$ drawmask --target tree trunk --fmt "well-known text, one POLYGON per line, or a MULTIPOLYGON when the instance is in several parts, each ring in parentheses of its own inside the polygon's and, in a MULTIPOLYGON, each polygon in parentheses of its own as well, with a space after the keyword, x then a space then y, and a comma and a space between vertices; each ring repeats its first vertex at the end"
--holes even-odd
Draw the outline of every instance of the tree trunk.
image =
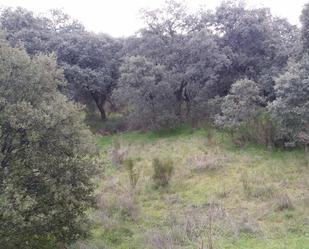
POLYGON ((190 101, 186 101, 186 118, 188 122, 190 120, 191 108, 191 102, 190 101))
POLYGON ((102 121, 106 121, 107 119, 106 113, 104 107, 105 102, 105 98, 103 98, 95 94, 92 94, 92 96, 96 104, 99 111, 100 111, 101 119, 102 121))
POLYGON ((182 117, 181 113, 182 97, 182 92, 180 90, 175 92, 176 98, 176 102, 177 100, 175 110, 176 113, 175 113, 177 117, 181 120, 182 119, 181 115, 182 117))
POLYGON ((187 82, 182 82, 178 89, 173 93, 175 94, 177 103, 176 104, 176 115, 182 122, 183 117, 182 116, 182 106, 184 99, 184 91, 187 84, 185 83, 187 82))
POLYGON ((97 103, 97 106, 100 112, 101 119, 102 121, 106 121, 107 119, 105 110, 103 104, 99 105, 97 103))

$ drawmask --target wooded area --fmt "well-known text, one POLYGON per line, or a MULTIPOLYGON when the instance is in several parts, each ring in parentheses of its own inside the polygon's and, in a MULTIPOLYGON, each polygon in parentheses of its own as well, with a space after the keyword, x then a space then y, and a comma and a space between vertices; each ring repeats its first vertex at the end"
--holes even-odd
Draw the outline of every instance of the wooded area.
POLYGON ((0 244, 9 249, 62 248, 87 236, 87 220, 86 211, 94 205, 94 185, 92 181, 98 166, 97 149, 92 135, 84 121, 84 115, 91 125, 91 118, 98 114, 103 125, 98 132, 109 135, 126 131, 155 131, 168 130, 187 123, 193 128, 206 123, 233 136, 233 141, 238 147, 248 142, 265 145, 269 148, 301 148, 306 150, 309 143, 309 4, 305 5, 300 17, 302 28, 290 24, 286 19, 273 16, 268 8, 251 9, 236 2, 225 2, 213 11, 202 9, 194 13, 190 12, 182 2, 169 0, 159 9, 145 9, 140 11, 145 26, 133 36, 124 38, 114 38, 106 34, 88 32, 81 23, 59 10, 51 10, 47 15, 37 15, 23 8, 9 8, 1 10, 0 17, 1 38, 0 45, 0 175, 0 244))

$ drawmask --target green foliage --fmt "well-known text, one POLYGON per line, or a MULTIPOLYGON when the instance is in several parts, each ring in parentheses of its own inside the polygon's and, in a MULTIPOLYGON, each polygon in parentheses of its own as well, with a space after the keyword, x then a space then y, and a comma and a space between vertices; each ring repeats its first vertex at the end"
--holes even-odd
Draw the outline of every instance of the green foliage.
MULTIPOLYGON (((208 236, 210 242, 214 233, 217 244, 224 248, 306 248, 308 210, 305 197, 308 193, 308 156, 299 151, 265 150, 265 146, 243 146, 241 150, 229 146, 231 136, 223 132, 196 130, 184 124, 191 123, 196 127, 205 121, 215 121, 217 125, 230 131, 234 143, 241 146, 250 141, 269 146, 285 144, 290 146, 309 145, 309 59, 308 55, 309 41, 309 4, 305 5, 301 18, 302 30, 282 19, 274 17, 267 8, 250 8, 234 2, 224 2, 214 11, 200 10, 196 13, 190 13, 183 2, 168 0, 161 9, 142 11, 145 27, 136 35, 129 38, 115 39, 107 35, 86 32, 81 24, 60 11, 54 10, 42 16, 20 8, 1 9, 0 24, 6 39, 15 49, 0 40, 0 245, 6 248, 44 249, 63 248, 77 240, 83 239, 89 230, 87 216, 93 203, 93 185, 90 179, 96 166, 92 156, 96 150, 87 128, 83 124, 81 108, 67 99, 86 104, 89 112, 99 111, 100 119, 88 119, 93 131, 102 135, 99 142, 103 150, 110 149, 112 165, 124 164, 126 169, 106 166, 108 176, 102 180, 104 202, 93 220, 98 224, 94 231, 95 242, 90 248, 123 248, 166 247, 197 248, 208 236), (130 143, 130 151, 111 135, 129 129, 152 130, 152 132, 136 132, 123 134, 123 138, 130 143), (173 183, 168 191, 163 193, 149 188, 148 179, 152 178, 156 188, 169 186, 173 175, 173 183), (258 230, 254 219, 258 219, 266 238, 255 237, 258 230), (209 200, 218 195, 225 199, 222 205, 209 200), (140 166, 134 159, 142 155, 143 174, 139 173, 140 166), (212 224, 223 230, 223 235, 211 232, 212 224), (277 196, 277 189, 284 187, 288 193, 277 196), (226 218, 232 223, 232 228, 221 223, 226 218), (40 55, 54 52, 58 57, 40 55), (242 237, 241 231, 249 232, 250 236, 242 237), (128 177, 133 191, 128 192, 128 177), (208 220, 202 215, 208 212, 208 220), (171 212, 177 213, 175 220, 171 212)), ((80 243, 81 248, 89 247, 80 243)))
POLYGON ((85 212, 93 205, 93 185, 90 178, 95 168, 90 156, 96 151, 91 137, 81 118, 80 109, 58 92, 58 87, 65 84, 62 72, 58 67, 54 58, 41 55, 30 58, 23 49, 12 48, 3 41, 0 41, 0 98, 1 102, 0 123, 0 217, 1 221, 0 234, 0 244, 6 248, 23 248, 27 249, 46 248, 55 248, 57 244, 68 244, 87 234, 87 218, 85 212))
POLYGON ((86 104, 90 108, 94 106, 98 110, 103 121, 107 119, 105 107, 106 102, 109 101, 113 91, 116 85, 116 81, 118 77, 118 68, 119 60, 117 52, 121 47, 120 43, 108 36, 103 34, 99 35, 85 32, 63 34, 60 40, 53 49, 57 52, 59 64, 64 68, 65 76, 69 84, 68 85, 67 94, 74 99, 86 104))
POLYGON ((115 93, 115 97, 124 108, 125 113, 128 117, 128 122, 132 128, 147 129, 152 129, 157 130, 161 128, 169 128, 174 126, 177 122, 177 118, 175 115, 175 102, 176 100, 169 82, 169 76, 165 70, 164 66, 156 65, 144 57, 140 56, 126 57, 120 69, 121 76, 118 88, 115 93))
POLYGON ((99 35, 85 31, 83 26, 77 21, 73 19, 68 15, 59 10, 51 10, 43 16, 36 16, 30 11, 20 8, 13 9, 8 7, 1 12, 0 23, 2 29, 6 31, 8 41, 14 46, 20 43, 24 46, 28 53, 32 55, 54 51, 57 55, 57 62, 64 68, 64 72, 68 85, 64 91, 69 98, 76 100, 90 107, 95 106, 100 113, 102 120, 106 120, 105 104, 109 99, 116 84, 116 80, 118 76, 118 52, 121 47, 120 43, 108 36, 101 34, 99 35))
POLYGON ((257 112, 237 129, 233 134, 233 140, 236 144, 241 145, 252 142, 258 144, 267 146, 271 148, 275 145, 281 145, 278 140, 277 133, 278 135, 278 126, 275 121, 271 116, 271 113, 262 110, 257 112))
POLYGON ((156 188, 162 187, 166 187, 169 185, 172 175, 174 171, 174 162, 169 159, 164 159, 154 158, 152 164, 153 170, 153 174, 152 178, 154 182, 156 188))
POLYGON ((15 46, 20 43, 22 43, 28 53, 32 55, 43 52, 44 53, 54 51, 52 47, 57 43, 59 38, 62 34, 78 32, 84 32, 84 27, 77 20, 73 20, 70 16, 64 13, 60 10, 51 10, 43 16, 42 15, 38 16, 29 10, 18 7, 16 8, 5 8, 1 10, 0 24, 1 28, 6 32, 7 38, 11 45, 15 46))
MULTIPOLYGON (((107 131, 116 132, 131 128, 145 130, 159 130, 163 128, 171 128, 183 121, 196 125, 214 117, 219 112, 218 105, 223 99, 221 117, 217 121, 226 128, 234 130, 240 127, 255 111, 255 104, 264 106, 266 101, 272 102, 275 98, 274 78, 283 73, 289 59, 297 59, 300 55, 300 31, 283 19, 273 17, 267 8, 248 8, 243 4, 232 2, 224 2, 214 12, 201 9, 195 13, 189 13, 187 6, 183 2, 171 0, 165 2, 161 8, 153 10, 145 9, 140 12, 146 25, 136 36, 120 40, 106 35, 87 32, 80 23, 59 10, 53 10, 42 16, 37 16, 30 11, 20 8, 9 8, 1 10, 0 23, 5 32, 7 40, 14 46, 21 43, 32 56, 39 53, 56 52, 58 64, 63 67, 65 76, 68 83, 66 87, 62 86, 61 90, 70 98, 87 105, 89 110, 98 110, 102 121, 105 122, 110 113, 117 112, 123 114, 125 120, 119 122, 114 119, 104 125, 107 131), (249 83, 240 87, 235 95, 240 94, 242 87, 247 98, 240 97, 239 103, 231 91, 236 87, 235 82, 253 81, 255 86, 250 89, 249 83), (263 103, 252 103, 249 96, 257 87, 263 103)), ((307 6, 305 6, 301 19, 303 24, 302 33, 302 42, 305 49, 306 40, 307 6)), ((303 140, 308 140, 307 133, 301 132, 298 136, 303 140)))
POLYGON ((230 85, 237 80, 248 77, 259 85, 260 90, 264 93, 267 98, 271 99, 274 97, 273 86, 274 82, 273 77, 278 75, 285 67, 290 56, 295 56, 296 47, 298 46, 299 36, 299 30, 284 19, 278 18, 274 18, 271 14, 270 9, 266 8, 247 8, 244 2, 234 1, 226 1, 219 6, 214 14, 212 24, 223 34, 220 40, 221 44, 231 50, 229 54, 232 61, 231 65, 223 74, 223 80, 230 85))
POLYGON ((239 128, 252 118, 263 104, 263 99, 260 95, 260 90, 258 86, 255 82, 250 80, 245 79, 236 82, 233 84, 229 94, 224 97, 221 107, 222 115, 217 115, 216 120, 217 125, 226 129, 235 130, 239 128))
POLYGON ((300 15, 300 20, 302 25, 301 34, 302 44, 304 52, 308 53, 309 45, 309 32, 308 28, 309 22, 309 5, 308 3, 304 5, 301 16, 300 15))
POLYGON ((288 67, 286 73, 277 78, 275 88, 276 100, 269 104, 269 108, 274 118, 278 123, 280 127, 280 138, 287 142, 286 145, 294 145, 298 143, 308 145, 309 141, 308 137, 309 131, 309 86, 308 82, 309 78, 308 76, 309 68, 309 57, 306 53, 298 63, 291 62, 288 67))

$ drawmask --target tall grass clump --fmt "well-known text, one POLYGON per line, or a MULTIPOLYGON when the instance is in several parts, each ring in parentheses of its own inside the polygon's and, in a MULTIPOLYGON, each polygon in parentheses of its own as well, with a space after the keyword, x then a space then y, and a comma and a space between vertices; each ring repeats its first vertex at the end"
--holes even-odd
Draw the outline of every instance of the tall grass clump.
POLYGON ((123 164, 125 159, 125 156, 127 152, 127 148, 123 145, 123 141, 118 138, 115 139, 115 140, 112 148, 110 154, 111 161, 113 165, 119 166, 123 164))
POLYGON ((174 171, 174 162, 169 159, 164 159, 154 158, 152 163, 153 171, 154 169, 152 179, 153 179, 155 188, 166 187, 169 185, 172 175, 174 171))
POLYGON ((139 170, 138 172, 135 166, 135 161, 131 158, 129 158, 125 160, 124 163, 128 172, 130 183, 131 187, 134 189, 136 187, 140 174, 139 170))

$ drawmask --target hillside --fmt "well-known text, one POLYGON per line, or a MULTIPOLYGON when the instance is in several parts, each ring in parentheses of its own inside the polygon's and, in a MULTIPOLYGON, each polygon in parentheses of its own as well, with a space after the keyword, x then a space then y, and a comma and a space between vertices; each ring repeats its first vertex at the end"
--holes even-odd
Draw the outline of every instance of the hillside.
POLYGON ((185 248, 276 249, 309 249, 309 173, 308 156, 301 150, 285 151, 271 150, 253 145, 247 145, 241 148, 234 146, 229 135, 209 129, 192 130, 184 126, 169 133, 127 133, 116 136, 98 137, 103 157, 108 159, 109 163, 104 166, 104 176, 98 176, 98 210, 90 214, 92 221, 96 224, 89 241, 77 244, 74 248, 124 248, 185 248), (153 171, 152 164, 153 158, 168 158, 174 162, 174 172, 169 186, 165 188, 155 188, 152 177, 153 171), (134 189, 130 183, 129 173, 126 163, 121 163, 125 157, 134 159, 134 174, 138 180, 134 189))
MULTIPOLYGON (((301 12, 291 8, 290 14, 299 15, 299 25, 295 25, 263 5, 251 6, 247 0, 217 1, 217 8, 207 6, 193 7, 195 1, 177 0, 156 1, 158 6, 142 6, 134 23, 121 14, 124 9, 126 14, 133 14, 133 1, 127 7, 121 0, 110 14, 118 21, 103 22, 96 20, 102 31, 98 33, 63 11, 59 2, 54 1, 55 8, 43 13, 38 13, 38 1, 32 1, 33 8, 27 9, 27 0, 0 9, 0 249, 238 249, 309 249, 309 3, 303 3, 301 12), (132 36, 114 37, 104 32, 106 25, 134 26, 135 23, 141 25, 132 36)), ((83 14, 93 16, 90 6, 98 10, 102 18, 111 1, 96 1, 82 8, 83 14)), ((150 1, 138 0, 136 4, 150 1)), ((78 5, 70 3, 72 9, 78 5)))

